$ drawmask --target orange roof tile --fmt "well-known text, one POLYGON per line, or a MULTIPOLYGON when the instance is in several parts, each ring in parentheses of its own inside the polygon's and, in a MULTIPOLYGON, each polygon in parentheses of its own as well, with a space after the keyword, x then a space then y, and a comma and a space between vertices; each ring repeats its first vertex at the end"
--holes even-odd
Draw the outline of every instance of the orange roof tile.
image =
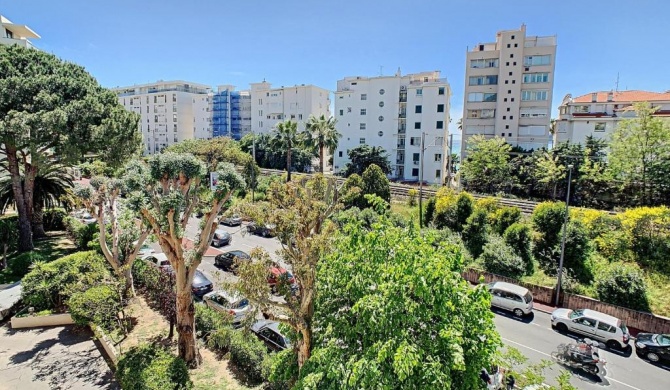
MULTIPOLYGON (((641 102, 646 101, 650 102, 655 101, 670 101, 670 91, 661 93, 655 92, 635 90, 630 90, 624 91, 613 92, 613 102, 641 102)), ((575 97, 572 101, 574 103, 592 103, 592 94, 597 92, 597 102, 607 102, 607 98, 610 91, 599 91, 575 97)))

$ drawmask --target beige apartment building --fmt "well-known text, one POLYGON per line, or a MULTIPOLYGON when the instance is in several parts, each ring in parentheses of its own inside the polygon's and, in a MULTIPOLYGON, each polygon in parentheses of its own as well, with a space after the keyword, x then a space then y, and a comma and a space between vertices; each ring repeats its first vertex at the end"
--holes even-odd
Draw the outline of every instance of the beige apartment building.
POLYGON ((17 45, 29 48, 36 48, 29 39, 38 39, 41 37, 29 27, 25 25, 16 24, 0 14, 0 45, 17 45))
POLYGON ((547 146, 552 138, 550 131, 551 106, 553 91, 556 48, 556 36, 526 36, 526 26, 522 25, 520 29, 497 32, 496 42, 479 44, 467 52, 463 118, 462 125, 461 162, 465 155, 469 137, 480 134, 490 138, 495 136, 503 137, 509 144, 527 149, 535 149, 547 146))

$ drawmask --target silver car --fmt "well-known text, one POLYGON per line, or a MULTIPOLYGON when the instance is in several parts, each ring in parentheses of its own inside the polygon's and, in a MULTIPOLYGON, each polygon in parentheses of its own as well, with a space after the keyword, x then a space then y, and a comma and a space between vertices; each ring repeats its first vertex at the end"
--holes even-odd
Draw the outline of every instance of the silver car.
POLYGON ((625 349, 629 347, 630 335, 628 330, 621 320, 612 316, 589 309, 583 309, 573 310, 560 308, 553 311, 551 315, 551 326, 561 332, 569 331, 583 335, 589 338, 604 342, 609 349, 625 349))
POLYGON ((232 322, 234 327, 239 327, 253 308, 249 303, 248 299, 240 295, 221 290, 216 290, 204 295, 203 300, 207 306, 215 310, 226 314, 232 316, 232 322))

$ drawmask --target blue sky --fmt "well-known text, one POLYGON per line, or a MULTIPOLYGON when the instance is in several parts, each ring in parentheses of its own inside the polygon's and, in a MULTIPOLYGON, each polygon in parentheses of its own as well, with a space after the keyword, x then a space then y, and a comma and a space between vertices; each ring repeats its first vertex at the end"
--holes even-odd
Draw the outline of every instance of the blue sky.
POLYGON ((452 130, 462 114, 465 50, 481 42, 494 42, 497 30, 517 28, 525 22, 528 35, 558 35, 558 48, 553 106, 555 110, 565 94, 581 95, 592 91, 613 89, 619 72, 619 89, 670 90, 670 52, 667 47, 670 0, 551 1, 539 0, 445 0, 441 1, 291 0, 189 0, 0 0, 0 13, 16 23, 28 25, 43 37, 33 42, 40 48, 85 66, 104 86, 111 87, 174 79, 180 79, 212 85, 232 84, 241 89, 264 79, 276 86, 309 83, 333 90, 337 80, 347 76, 371 76, 392 73, 400 67, 403 73, 440 69, 452 86, 452 130))

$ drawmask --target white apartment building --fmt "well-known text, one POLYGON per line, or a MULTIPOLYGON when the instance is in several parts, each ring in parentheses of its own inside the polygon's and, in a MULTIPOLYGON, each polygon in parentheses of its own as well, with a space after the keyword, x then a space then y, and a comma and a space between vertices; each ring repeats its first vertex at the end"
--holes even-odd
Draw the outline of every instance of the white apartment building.
POLYGON ((0 45, 17 45, 30 48, 35 48, 29 39, 38 39, 41 37, 27 26, 23 25, 15 24, 5 17, 0 14, 0 45))
POLYGON ((448 128, 451 90, 446 79, 440 77, 439 71, 417 73, 402 76, 399 70, 395 75, 374 77, 347 77, 338 81, 335 96, 335 117, 337 121, 336 128, 342 136, 333 158, 334 172, 343 171, 347 163, 349 150, 364 144, 381 147, 387 151, 393 169, 390 178, 405 181, 418 181, 420 176, 421 148, 421 137, 425 133, 423 167, 423 181, 442 185, 445 178, 446 159, 448 154, 448 128))
POLYGON ((141 118, 139 127, 143 137, 144 148, 144 154, 151 154, 158 153, 167 147, 180 141, 197 138, 211 138, 212 99, 210 87, 202 84, 180 81, 159 81, 155 83, 116 88, 112 89, 117 93, 120 103, 128 110, 140 114, 141 118))
POLYGON ((636 117, 632 104, 640 102, 649 102, 653 107, 658 107, 657 116, 670 117, 670 91, 662 92, 654 92, 633 90, 625 91, 600 91, 587 94, 574 98, 569 94, 565 96, 559 108, 559 115, 554 136, 554 144, 566 142, 585 145, 586 139, 589 135, 599 139, 610 140, 619 122, 624 119, 636 117))
POLYGON ((251 130, 256 133, 268 133, 280 122, 288 120, 298 121, 298 130, 302 131, 306 122, 311 115, 318 116, 323 115, 330 118, 330 94, 328 90, 311 85, 298 85, 290 87, 272 88, 270 82, 250 83, 251 105, 251 130))
POLYGON ((556 51, 556 36, 526 36, 526 28, 523 24, 519 30, 498 31, 495 42, 479 44, 467 52, 463 117, 462 124, 461 161, 463 161, 469 138, 478 134, 491 138, 495 136, 503 137, 509 144, 527 149, 535 149, 548 146, 551 139, 550 126, 556 51))

